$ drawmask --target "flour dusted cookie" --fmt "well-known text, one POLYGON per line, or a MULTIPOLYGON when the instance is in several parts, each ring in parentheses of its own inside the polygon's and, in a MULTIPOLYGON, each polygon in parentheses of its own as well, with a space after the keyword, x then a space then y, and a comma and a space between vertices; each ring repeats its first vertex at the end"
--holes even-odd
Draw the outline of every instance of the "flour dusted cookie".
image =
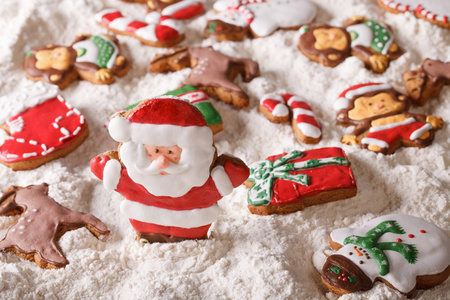
POLYGON ((440 93, 444 85, 450 84, 450 62, 445 63, 439 60, 425 59, 422 63, 419 69, 407 71, 403 74, 403 78, 406 84, 409 96, 412 100, 413 104, 422 106, 431 98, 437 97, 440 93))
POLYGON ((361 147, 378 153, 391 154, 400 147, 418 147, 422 148, 431 144, 434 138, 435 132, 443 127, 443 122, 442 118, 428 115, 409 113, 409 98, 398 92, 389 84, 370 83, 353 86, 341 93, 334 106, 337 112, 337 124, 347 127, 350 126, 355 126, 354 130, 351 134, 345 135, 340 142, 350 145, 361 145, 361 147))
POLYGON ((40 185, 31 185, 24 188, 16 186, 13 186, 7 189, 0 198, 0 216, 20 215, 14 225, 10 227, 6 235, 0 242, 0 251, 5 252, 11 252, 25 259, 36 262, 42 268, 52 269, 59 268, 63 268, 69 263, 56 243, 62 235, 68 231, 84 227, 99 239, 104 240, 109 236, 110 232, 104 223, 92 215, 73 211, 64 207, 59 204, 52 198, 48 196, 48 184, 44 183, 40 185))
POLYGON ((83 115, 64 100, 60 95, 57 87, 40 81, 31 85, 22 91, 5 96, 1 100, 0 127, 6 136, 0 145, 0 162, 14 170, 27 170, 36 168, 49 161, 67 155, 78 147, 88 136, 88 127, 83 115))
POLYGON ((321 135, 321 128, 311 108, 304 98, 298 95, 278 93, 271 93, 263 96, 260 101, 259 109, 264 115, 267 118, 272 122, 279 123, 287 122, 291 119, 292 126, 298 140, 303 143, 312 144, 316 144, 320 141, 321 135))
POLYGON ((385 24, 362 17, 352 17, 344 27, 334 27, 329 25, 323 24, 302 27, 300 39, 298 45, 298 49, 310 59, 314 61, 319 62, 326 66, 335 67, 351 55, 356 56, 362 60, 367 68, 376 73, 383 73, 389 65, 389 62, 396 59, 404 53, 394 41, 394 39, 391 29, 385 24))
POLYGON ((249 97, 242 89, 233 82, 236 77, 241 74, 245 83, 260 75, 259 64, 249 59, 231 57, 220 53, 216 51, 211 47, 177 47, 165 54, 155 56, 150 64, 150 72, 162 72, 177 71, 187 67, 193 69, 188 78, 184 80, 183 85, 191 85, 206 93, 210 97, 220 100, 237 108, 242 108, 249 105, 249 97))
POLYGON ((375 218, 361 228, 345 228, 334 230, 330 235, 330 246, 338 251, 327 259, 322 270, 322 280, 325 286, 332 292, 339 295, 360 291, 365 291, 371 289, 376 281, 381 281, 411 298, 416 289, 429 289, 445 281, 450 274, 450 238, 444 231, 434 225, 416 217, 405 215, 394 214, 375 218))
POLYGON ((70 47, 51 45, 45 47, 38 50, 30 51, 27 55, 24 62, 24 70, 28 79, 35 81, 43 81, 57 85, 61 89, 65 88, 79 77, 94 84, 110 84, 114 82, 114 76, 121 76, 125 75, 130 66, 128 61, 120 52, 118 41, 114 36, 104 35, 93 35, 83 34, 78 36, 70 47))
POLYGON ((401 13, 410 12, 414 13, 417 18, 421 18, 431 23, 439 26, 445 28, 450 29, 450 2, 445 0, 435 0, 431 1, 417 0, 378 0, 378 4, 383 8, 389 12, 397 14, 401 13))
POLYGON ((296 151, 268 157, 265 161, 256 162, 250 165, 250 177, 245 181, 245 185, 250 188, 248 192, 248 207, 251 213, 260 215, 279 214, 286 214, 301 210, 308 206, 350 198, 356 195, 357 191, 356 183, 347 156, 341 148, 321 148, 307 151, 296 151))
POLYGON ((212 20, 209 20, 204 31, 205 37, 213 36, 220 41, 226 40, 241 41, 248 32, 254 37, 264 37, 268 36, 278 29, 291 30, 295 30, 299 28, 303 25, 312 22, 316 15, 317 10, 314 4, 307 0, 296 0, 298 1, 282 0, 251 1, 241 0, 221 0, 214 3, 214 9, 217 13, 212 20))
POLYGON ((109 190, 114 190, 125 197, 121 204, 121 210, 136 231, 138 240, 145 242, 174 242, 190 239, 206 238, 208 230, 219 214, 219 207, 216 202, 232 192, 234 188, 242 184, 249 175, 248 167, 239 159, 228 155, 217 156, 217 150, 214 145, 212 132, 199 110, 189 103, 179 98, 157 97, 142 102, 133 109, 115 115, 109 123, 108 128, 111 137, 120 143, 118 151, 112 151, 99 155, 91 160, 91 170, 95 176, 103 180, 104 187, 109 190))
POLYGON ((123 16, 119 10, 113 9, 106 9, 95 15, 96 22, 102 26, 117 34, 134 37, 146 45, 156 47, 170 47, 175 45, 182 41, 185 37, 184 32, 184 25, 178 21, 170 18, 158 18, 154 19, 150 22, 144 22, 123 16))
MULTIPOLYGON (((218 111, 214 107, 206 94, 192 86, 187 85, 161 95, 175 96, 184 100, 186 100, 200 111, 204 117, 207 125, 212 131, 214 135, 215 134, 223 130, 223 122, 221 117, 218 111)), ((139 102, 124 109, 126 111, 130 110, 137 106, 141 102, 139 102)))

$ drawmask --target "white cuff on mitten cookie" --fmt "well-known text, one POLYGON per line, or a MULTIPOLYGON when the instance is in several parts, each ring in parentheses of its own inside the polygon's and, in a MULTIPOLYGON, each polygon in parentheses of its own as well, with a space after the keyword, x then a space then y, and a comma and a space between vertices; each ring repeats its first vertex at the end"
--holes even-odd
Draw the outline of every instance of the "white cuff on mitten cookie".
POLYGON ((103 182, 105 189, 110 190, 114 190, 116 189, 120 179, 121 175, 121 165, 119 161, 115 159, 110 159, 106 164, 103 173, 103 182))
POLYGON ((211 175, 212 178, 215 184, 217 189, 222 197, 227 195, 231 193, 233 190, 233 186, 230 180, 228 175, 225 170, 223 166, 217 166, 212 170, 211 175))

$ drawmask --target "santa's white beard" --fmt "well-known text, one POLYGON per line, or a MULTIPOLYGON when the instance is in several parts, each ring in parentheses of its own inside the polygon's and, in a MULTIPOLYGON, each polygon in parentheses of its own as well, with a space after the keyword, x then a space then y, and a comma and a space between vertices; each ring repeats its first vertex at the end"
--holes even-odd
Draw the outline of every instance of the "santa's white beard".
POLYGON ((201 186, 206 182, 210 175, 210 166, 214 157, 215 149, 213 146, 200 148, 194 147, 183 147, 179 145, 182 149, 178 165, 171 163, 168 168, 160 169, 156 168, 155 163, 153 163, 145 150, 145 145, 136 143, 131 140, 122 144, 119 151, 120 157, 126 168, 131 179, 135 182, 145 187, 148 192, 156 196, 162 196, 179 197, 185 195, 191 188, 201 186), (161 175, 160 172, 167 172, 167 175, 161 175))

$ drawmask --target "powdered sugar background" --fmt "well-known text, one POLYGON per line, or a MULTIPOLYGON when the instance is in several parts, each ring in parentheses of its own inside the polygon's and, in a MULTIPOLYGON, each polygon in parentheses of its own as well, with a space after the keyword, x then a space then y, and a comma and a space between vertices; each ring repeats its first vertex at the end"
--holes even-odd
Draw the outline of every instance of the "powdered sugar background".
MULTIPOLYGON (((58 242, 70 263, 62 270, 45 270, 12 254, 0 254, 0 298, 93 299, 121 298, 126 299, 150 298, 177 299, 284 299, 339 298, 322 287, 319 270, 325 256, 332 253, 328 244, 328 235, 335 228, 361 226, 374 217, 390 213, 404 213, 420 217, 435 224, 450 234, 450 129, 450 87, 445 87, 439 97, 412 111, 443 117, 446 124, 437 134, 432 145, 424 149, 401 148, 392 156, 378 155, 338 142, 347 129, 335 126, 332 104, 341 91, 354 84, 371 81, 392 83, 398 90, 406 91, 401 76, 404 71, 418 67, 423 59, 428 58, 450 61, 450 32, 407 14, 396 15, 384 12, 373 0, 338 1, 330 0, 312 0, 319 7, 316 21, 340 26, 351 15, 360 15, 384 21, 392 26, 396 41, 407 52, 392 64, 384 74, 378 75, 366 70, 359 58, 351 57, 334 69, 310 61, 297 50, 298 31, 280 31, 267 38, 217 43, 212 39, 205 40, 202 33, 208 14, 188 22, 184 45, 209 46, 227 55, 251 58, 260 63, 261 76, 248 83, 240 82, 251 98, 250 108, 239 110, 213 100, 224 121, 224 131, 214 137, 219 153, 227 152, 239 157, 249 164, 273 154, 296 149, 301 150, 331 146, 341 146, 348 154, 358 184, 358 195, 351 199, 310 207, 300 212, 284 216, 252 216, 246 207, 246 188, 242 186, 219 202, 222 213, 212 228, 209 240, 141 246, 134 238, 133 228, 119 210, 121 195, 104 190, 101 182, 90 173, 89 162, 95 155, 118 147, 104 128, 104 123, 112 113, 135 102, 175 89, 189 73, 189 69, 167 74, 152 74, 148 72, 148 65, 153 56, 166 50, 141 45, 135 38, 118 36, 124 55, 133 62, 129 73, 110 86, 97 86, 85 81, 77 81, 61 92, 62 96, 85 116, 90 128, 90 136, 79 148, 64 158, 55 160, 34 170, 14 172, 0 165, 0 189, 4 190, 11 185, 23 186, 45 182, 50 183, 50 195, 63 205, 71 209, 91 213, 105 222, 113 234, 107 243, 99 241, 85 229, 67 232, 58 242), (281 91, 299 94, 308 99, 322 125, 323 137, 318 146, 302 145, 296 141, 290 125, 272 124, 257 111, 258 99, 266 93, 281 91)), ((51 43, 69 46, 78 33, 106 33, 105 29, 96 24, 93 15, 105 8, 119 8, 128 16, 144 20, 145 8, 140 4, 131 4, 116 0, 93 1, 79 0, 38 0, 32 1, 4 0, 0 6, 0 26, 2 30, 0 49, 0 96, 24 89, 29 83, 22 69, 23 60, 27 51, 51 43)), ((398 299, 404 296, 383 284, 378 282, 371 291, 345 296, 341 298, 398 299)), ((450 288, 450 279, 437 287, 416 293, 419 299, 445 298, 450 288)), ((0 235, 4 236, 17 217, 0 217, 0 235)), ((211 10, 213 1, 206 1, 206 8, 211 10)))

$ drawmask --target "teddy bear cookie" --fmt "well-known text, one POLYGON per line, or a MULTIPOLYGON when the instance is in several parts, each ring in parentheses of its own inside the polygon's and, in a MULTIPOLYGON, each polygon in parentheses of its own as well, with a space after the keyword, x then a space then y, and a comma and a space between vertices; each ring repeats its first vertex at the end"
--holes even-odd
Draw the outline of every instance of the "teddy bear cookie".
POLYGON ((95 15, 95 19, 98 24, 117 34, 134 37, 144 44, 149 46, 158 47, 171 47, 181 42, 185 38, 184 29, 184 25, 179 21, 169 18, 158 17, 146 19, 146 22, 141 21, 126 17, 117 9, 106 9, 95 15))
POLYGON ((0 215, 3 216, 21 215, 8 230, 5 237, 0 242, 0 251, 5 252, 11 252, 27 260, 36 262, 39 267, 50 269, 63 268, 69 263, 58 246, 57 242, 61 236, 68 231, 84 227, 89 230, 92 234, 101 240, 106 240, 111 233, 104 223, 92 215, 79 212, 73 211, 60 205, 52 198, 48 194, 49 189, 48 184, 44 183, 40 185, 32 185, 25 187, 12 186, 5 191, 0 199, 0 215))
POLYGON ((312 22, 316 16, 317 10, 314 4, 307 0, 299 0, 295 1, 285 0, 268 0, 262 1, 248 0, 219 0, 214 3, 214 9, 217 13, 212 20, 209 20, 204 31, 206 37, 214 36, 219 41, 229 40, 234 41, 241 41, 244 37, 250 33, 253 37, 265 37, 270 35, 278 29, 291 30, 295 30, 299 28, 303 25, 312 22))
POLYGON ((110 84, 114 82, 114 76, 120 77, 126 74, 130 66, 128 61, 120 52, 118 41, 114 36, 108 35, 93 35, 83 34, 78 36, 70 47, 54 45, 50 44, 38 50, 33 50, 28 53, 24 62, 24 70, 28 79, 35 81, 43 81, 57 85, 61 89, 65 88, 79 77, 94 84, 110 84))
POLYGON ((386 24, 362 17, 353 17, 349 19, 344 27, 338 27, 322 24, 311 26, 305 25, 300 29, 301 33, 298 48, 305 56, 314 61, 319 62, 326 66, 335 67, 351 55, 358 57, 363 61, 366 67, 376 73, 383 73, 389 65, 389 62, 396 59, 401 56, 403 52, 394 41, 394 37, 392 31, 386 24))
POLYGON ((49 161, 66 155, 75 150, 88 136, 88 126, 84 117, 80 112, 65 101, 60 95, 57 87, 43 82, 31 84, 21 91, 0 98, 0 130, 3 134, 3 138, 0 144, 0 162, 14 170, 28 170, 36 168, 49 161))
POLYGON ((422 106, 431 98, 437 97, 440 93, 444 85, 450 84, 450 62, 445 63, 439 60, 425 59, 422 63, 420 68, 408 71, 403 74, 403 78, 407 87, 409 96, 412 100, 413 104, 420 106, 422 106))
POLYGON ((188 102, 172 96, 162 96, 142 102, 131 110, 117 114, 109 122, 108 129, 112 138, 120 143, 118 151, 110 151, 91 159, 91 172, 103 181, 104 187, 108 190, 114 190, 125 197, 120 206, 122 212, 127 217, 137 233, 137 239, 143 242, 174 242, 190 239, 206 238, 208 230, 219 214, 219 207, 216 202, 224 196, 229 194, 249 176, 249 169, 240 159, 226 155, 217 156, 217 151, 213 142, 213 135, 200 111, 188 102))
POLYGON ((378 0, 379 6, 389 12, 396 14, 408 12, 412 12, 417 18, 420 18, 438 26, 449 29, 450 27, 450 3, 445 0, 423 1, 425 0, 378 0))
POLYGON ((345 127, 352 126, 356 126, 352 133, 344 136, 340 142, 350 145, 361 145, 361 147, 377 153, 390 154, 394 153, 399 147, 418 147, 422 148, 430 145, 434 138, 435 132, 443 127, 443 121, 441 117, 430 116, 421 114, 409 113, 408 110, 410 105, 408 97, 396 91, 390 84, 372 83, 367 83, 350 87, 340 94, 338 99, 335 102, 334 107, 337 112, 337 124, 345 127))
POLYGON ((256 162, 250 165, 250 175, 245 182, 246 186, 250 188, 248 192, 248 208, 251 213, 260 215, 279 214, 286 214, 301 210, 308 206, 330 202, 354 197, 357 192, 356 182, 350 167, 350 163, 344 151, 339 148, 322 148, 306 151, 294 151, 271 156, 262 161, 256 162))
POLYGON ((443 230, 432 224, 416 217, 405 215, 394 214, 375 218, 361 228, 345 228, 334 230, 330 235, 329 239, 331 247, 338 251, 327 258, 322 270, 322 280, 326 288, 338 295, 371 289, 376 281, 381 281, 411 298, 416 289, 429 289, 445 281, 450 276, 450 238, 443 230))
POLYGON ((209 96, 213 98, 218 99, 237 108, 242 108, 249 105, 249 97, 240 87, 233 82, 236 77, 241 74, 245 82, 249 82, 254 78, 260 75, 259 66, 255 61, 248 59, 231 57, 220 53, 216 51, 211 47, 177 47, 172 49, 168 53, 155 56, 150 64, 150 72, 161 73, 180 70, 184 68, 192 68, 190 75, 184 80, 183 85, 191 85, 204 92, 209 96))
POLYGON ((297 138, 300 142, 310 144, 317 144, 320 140, 322 132, 321 127, 315 116, 313 111, 307 102, 303 97, 296 95, 284 93, 270 93, 263 96, 260 100, 259 109, 268 120, 275 123, 282 123, 287 122, 291 119, 292 127, 297 138))

